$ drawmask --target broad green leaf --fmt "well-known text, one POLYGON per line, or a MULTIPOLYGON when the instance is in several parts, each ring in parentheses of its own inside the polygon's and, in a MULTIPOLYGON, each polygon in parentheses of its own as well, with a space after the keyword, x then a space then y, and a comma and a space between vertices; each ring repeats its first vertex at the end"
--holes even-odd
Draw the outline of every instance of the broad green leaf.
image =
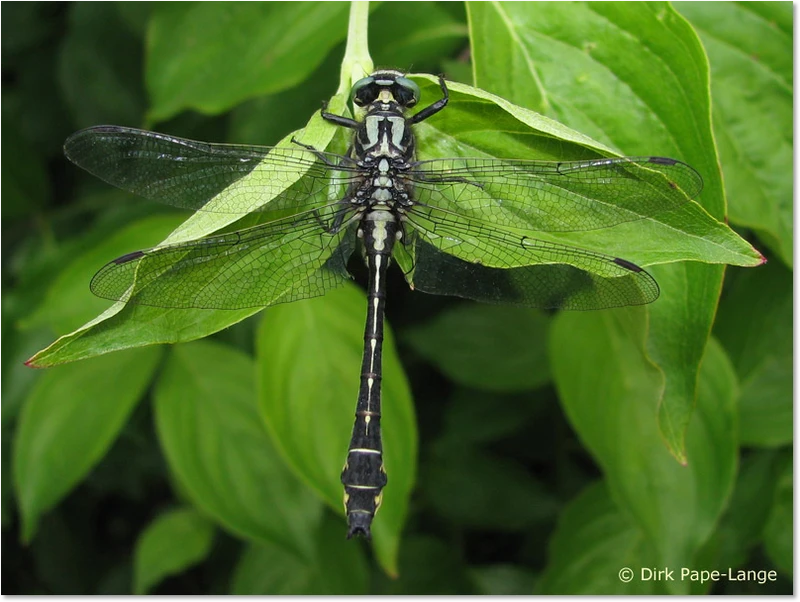
POLYGON ((141 80, 143 43, 141 38, 133 34, 125 27, 117 3, 106 3, 99 5, 77 3, 70 6, 68 30, 60 54, 58 79, 75 126, 82 127, 107 123, 135 126, 141 125, 145 109, 145 94, 141 80))
POLYGON ((166 309, 117 303, 97 317, 70 334, 63 336, 31 358, 29 366, 38 367, 50 367, 55 365, 87 359, 112 352, 156 344, 190 342, 221 330, 246 318, 261 310, 255 309, 227 311, 172 309, 166 309))
POLYGON ((12 426, 15 422, 32 388, 38 379, 44 375, 45 371, 33 370, 25 364, 32 351, 38 348, 52 337, 50 329, 41 329, 21 331, 13 326, 9 321, 3 323, 3 336, 4 352, 2 359, 2 424, 4 428, 12 426))
POLYGON ((59 367, 47 372, 36 382, 22 410, 14 444, 14 480, 23 523, 22 536, 26 542, 33 539, 40 516, 54 506, 78 483, 83 479, 105 454, 149 384, 161 355, 159 349, 142 349, 97 359, 79 365, 59 367))
MULTIPOLYGON (((40 304, 24 321, 26 327, 46 326, 57 332, 74 329, 108 306, 108 301, 97 297, 90 292, 89 285, 94 274, 107 262, 126 253, 155 244, 183 221, 181 214, 163 214, 143 218, 115 232, 105 234, 104 239, 90 249, 80 254, 66 264, 50 286, 40 304)), ((33 365, 38 366, 52 365, 39 363, 34 357, 33 365)))
MULTIPOLYGON (((296 473, 331 507, 341 514, 343 493, 340 477, 350 438, 358 390, 364 341, 363 337, 366 303, 363 293, 351 285, 320 298, 273 307, 264 313, 257 337, 257 355, 259 367, 259 402, 261 413, 278 448, 296 473)), ((391 333, 387 331, 383 347, 382 418, 384 460, 389 482, 383 493, 383 502, 373 524, 373 543, 379 562, 389 574, 396 574, 398 549, 416 469, 416 427, 409 389, 395 350, 391 333)), ((343 521, 341 527, 343 537, 347 529, 343 521)))
POLYGON ((792 133, 793 103, 792 46, 793 42, 792 7, 790 3, 678 2, 675 6, 692 24, 699 34, 709 58, 713 107, 713 124, 723 173, 731 223, 757 230, 761 240, 788 265, 792 266, 793 226, 793 191, 792 187, 793 143, 792 133))
POLYGON ((232 142, 239 143, 272 145, 293 130, 304 125, 312 114, 319 113, 322 100, 329 97, 332 90, 336 90, 341 62, 341 54, 333 50, 315 72, 299 85, 270 95, 260 96, 239 105, 230 112, 228 139, 232 142))
MULTIPOLYGON (((737 446, 737 385, 734 371, 720 345, 711 339, 702 362, 698 385, 697 405, 687 432, 687 466, 679 465, 664 447, 657 425, 660 374, 647 358, 643 337, 646 312, 641 309, 604 311, 598 319, 588 313, 563 313, 554 320, 551 332, 551 366, 560 397, 572 425, 603 470, 614 501, 632 517, 656 551, 657 565, 672 567, 689 566, 696 553, 710 535, 727 502, 735 478, 737 446), (576 346, 580 348, 581 363, 575 364, 576 346)), ((673 593, 685 591, 689 584, 677 582, 666 584, 673 593)))
POLYGON ((279 545, 307 559, 313 554, 313 536, 321 514, 321 508, 312 495, 286 468, 264 429, 256 408, 255 365, 251 358, 224 345, 210 342, 196 343, 174 347, 155 389, 156 423, 160 440, 171 469, 180 485, 195 505, 227 530, 252 541, 279 545))
POLYGON ((529 309, 470 304, 462 304, 437 316, 432 322, 424 326, 404 333, 403 337, 419 355, 435 365, 454 382, 463 386, 498 392, 510 392, 538 388, 549 381, 546 352, 548 318, 541 312, 529 309))
POLYGON ((246 548, 235 569, 231 589, 232 595, 359 595, 367 593, 368 581, 367 563, 364 557, 363 549, 342 537, 341 521, 333 518, 330 513, 326 513, 315 535, 314 559, 302 559, 275 545, 263 544, 252 544, 246 548))
POLYGON ((667 593, 664 582, 642 578, 651 567, 658 566, 656 553, 641 530, 613 501, 606 483, 601 481, 589 486, 562 511, 556 531, 550 541, 547 566, 535 593, 542 595, 650 595, 667 593))
MULTIPOLYGON (((706 185, 700 198, 705 212, 692 202, 675 211, 607 230, 594 231, 567 240, 645 265, 689 260, 752 266, 761 263, 761 255, 719 221, 724 217, 724 195, 711 131, 708 65, 702 48, 692 28, 666 3, 497 3, 468 3, 476 84, 556 119, 599 140, 602 144, 628 155, 661 155, 684 159, 702 174, 706 185)), ((662 289, 662 298, 651 307, 647 348, 665 378, 663 385, 654 379, 651 393, 660 396, 659 429, 668 447, 678 460, 685 461, 684 436, 694 402, 698 368, 711 327, 722 276, 720 267, 684 262, 652 270, 662 289)), ((587 361, 578 350, 573 358, 576 368, 587 361)), ((560 148, 558 158, 572 158, 568 148, 560 148)))
MULTIPOLYGON (((592 159, 615 154, 613 150, 544 116, 477 88, 453 82, 447 83, 451 99, 447 109, 417 126, 418 154, 421 160, 454 156, 470 156, 546 160, 569 160, 592 159)), ((688 202, 677 209, 609 228, 576 232, 535 232, 535 238, 568 244, 630 259, 643 266, 687 260, 748 266, 760 265, 763 261, 762 255, 726 225, 720 222, 695 202, 688 202)), ((418 76, 414 77, 420 86, 422 98, 432 101, 442 95, 433 76, 418 76)))
POLYGON ((793 574, 793 467, 791 460, 784 464, 784 469, 779 478, 775 491, 772 510, 764 531, 764 543, 767 554, 777 567, 789 576, 793 574))
MULTIPOLYGON (((187 342, 209 335, 259 312, 259 307, 240 310, 192 310, 129 305, 117 302, 95 318, 69 334, 61 336, 57 341, 31 358, 31 365, 44 367, 87 358, 121 349, 163 343, 187 342)), ((190 240, 210 234, 239 220, 244 214, 218 213, 201 211, 194 214, 180 225, 157 246, 190 240)), ((336 128, 323 122, 317 113, 299 136, 306 142, 320 149, 326 148, 336 134, 336 128)), ((234 195, 236 187, 246 185, 249 180, 246 176, 221 193, 210 202, 229 203, 238 198, 234 195)), ((285 172, 277 183, 263 182, 276 195, 304 175, 299 169, 294 179, 287 179, 285 172)), ((331 101, 332 110, 344 109, 344 97, 338 96, 331 101)), ((290 144, 288 137, 281 144, 290 144)), ((113 254, 104 261, 114 260, 113 254)))
POLYGON ((713 332, 726 349, 736 369, 741 387, 740 406, 740 438, 742 445, 767 446, 771 447, 789 444, 793 441, 793 342, 790 326, 793 318, 793 290, 792 273, 779 263, 773 262, 757 270, 731 274, 730 283, 721 301, 713 332))
MULTIPOLYGON (((725 513, 714 535, 705 546, 696 559, 695 566, 712 570, 718 567, 738 568, 744 566, 751 554, 753 548, 761 542, 763 532, 773 506, 773 494, 786 459, 785 455, 770 450, 757 452, 746 456, 742 459, 733 493, 725 513)), ((691 593, 707 593, 708 585, 702 589, 691 593)))
POLYGON ((149 115, 149 122, 161 121, 187 109, 194 109, 206 114, 219 114, 245 100, 286 89, 300 82, 320 64, 333 46, 345 37, 348 4, 335 2, 261 3, 213 3, 160 4, 154 12, 148 33, 147 71, 146 78, 152 104, 149 115))
POLYGON ((183 508, 169 511, 158 516, 142 533, 136 543, 135 560, 134 594, 143 595, 165 578, 178 573, 204 560, 211 549, 214 533, 214 525, 193 509, 183 508))

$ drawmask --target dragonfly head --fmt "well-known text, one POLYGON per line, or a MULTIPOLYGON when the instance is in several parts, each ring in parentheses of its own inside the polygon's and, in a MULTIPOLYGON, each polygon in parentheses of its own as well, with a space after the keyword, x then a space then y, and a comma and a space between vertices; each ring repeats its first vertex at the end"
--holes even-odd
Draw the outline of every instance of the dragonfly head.
POLYGON ((419 86, 411 80, 405 77, 402 72, 391 70, 379 70, 355 83, 352 90, 351 97, 354 104, 359 107, 366 107, 376 102, 384 105, 393 104, 399 105, 403 109, 410 108, 417 104, 420 94, 419 86))

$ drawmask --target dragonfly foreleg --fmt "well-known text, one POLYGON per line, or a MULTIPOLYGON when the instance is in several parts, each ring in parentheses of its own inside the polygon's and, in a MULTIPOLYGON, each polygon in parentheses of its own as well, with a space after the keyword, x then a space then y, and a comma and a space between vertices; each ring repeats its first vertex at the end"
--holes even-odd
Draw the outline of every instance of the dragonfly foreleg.
POLYGON ((408 120, 410 124, 416 124, 430 117, 444 108, 448 104, 449 98, 449 93, 443 76, 439 75, 439 84, 443 94, 443 98, 420 111, 408 120))
POLYGON ((323 119, 340 126, 352 129, 356 129, 360 126, 359 122, 353 119, 327 112, 328 103, 324 101, 320 113, 323 119))

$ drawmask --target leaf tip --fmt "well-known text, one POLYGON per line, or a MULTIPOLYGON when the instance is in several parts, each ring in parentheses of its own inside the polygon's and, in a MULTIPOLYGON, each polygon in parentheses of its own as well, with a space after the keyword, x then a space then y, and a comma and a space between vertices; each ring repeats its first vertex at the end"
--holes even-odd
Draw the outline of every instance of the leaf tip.
POLYGON ((39 369, 45 367, 37 363, 37 358, 38 354, 36 354, 24 362, 24 365, 29 368, 39 369))

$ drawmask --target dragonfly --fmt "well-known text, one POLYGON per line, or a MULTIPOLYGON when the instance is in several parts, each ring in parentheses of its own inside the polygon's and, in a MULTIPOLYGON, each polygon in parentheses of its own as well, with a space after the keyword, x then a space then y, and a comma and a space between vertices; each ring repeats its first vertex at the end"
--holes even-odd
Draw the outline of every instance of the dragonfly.
POLYGON ((659 295, 659 286, 649 273, 629 260, 543 239, 539 233, 596 230, 674 210, 699 195, 703 179, 692 167, 678 160, 661 157, 627 157, 561 162, 473 157, 455 157, 417 161, 414 126, 444 110, 450 101, 446 80, 439 76, 441 98, 412 114, 421 94, 418 85, 402 72, 384 68, 354 83, 350 99, 362 118, 355 119, 321 110, 322 118, 350 133, 351 146, 345 154, 325 152, 292 139, 292 144, 274 147, 205 143, 142 130, 113 126, 92 127, 73 134, 65 143, 65 154, 72 162, 110 184, 138 195, 182 208, 225 213, 257 213, 260 223, 249 228, 129 253, 109 262, 93 277, 90 288, 98 297, 164 308, 234 309, 268 306, 321 295, 351 279, 347 264, 358 247, 368 267, 367 310, 359 390, 351 439, 341 477, 349 537, 369 536, 387 481, 381 438, 381 362, 388 267, 392 260, 402 267, 407 283, 416 290, 484 302, 557 310, 590 310, 652 303, 659 295))

